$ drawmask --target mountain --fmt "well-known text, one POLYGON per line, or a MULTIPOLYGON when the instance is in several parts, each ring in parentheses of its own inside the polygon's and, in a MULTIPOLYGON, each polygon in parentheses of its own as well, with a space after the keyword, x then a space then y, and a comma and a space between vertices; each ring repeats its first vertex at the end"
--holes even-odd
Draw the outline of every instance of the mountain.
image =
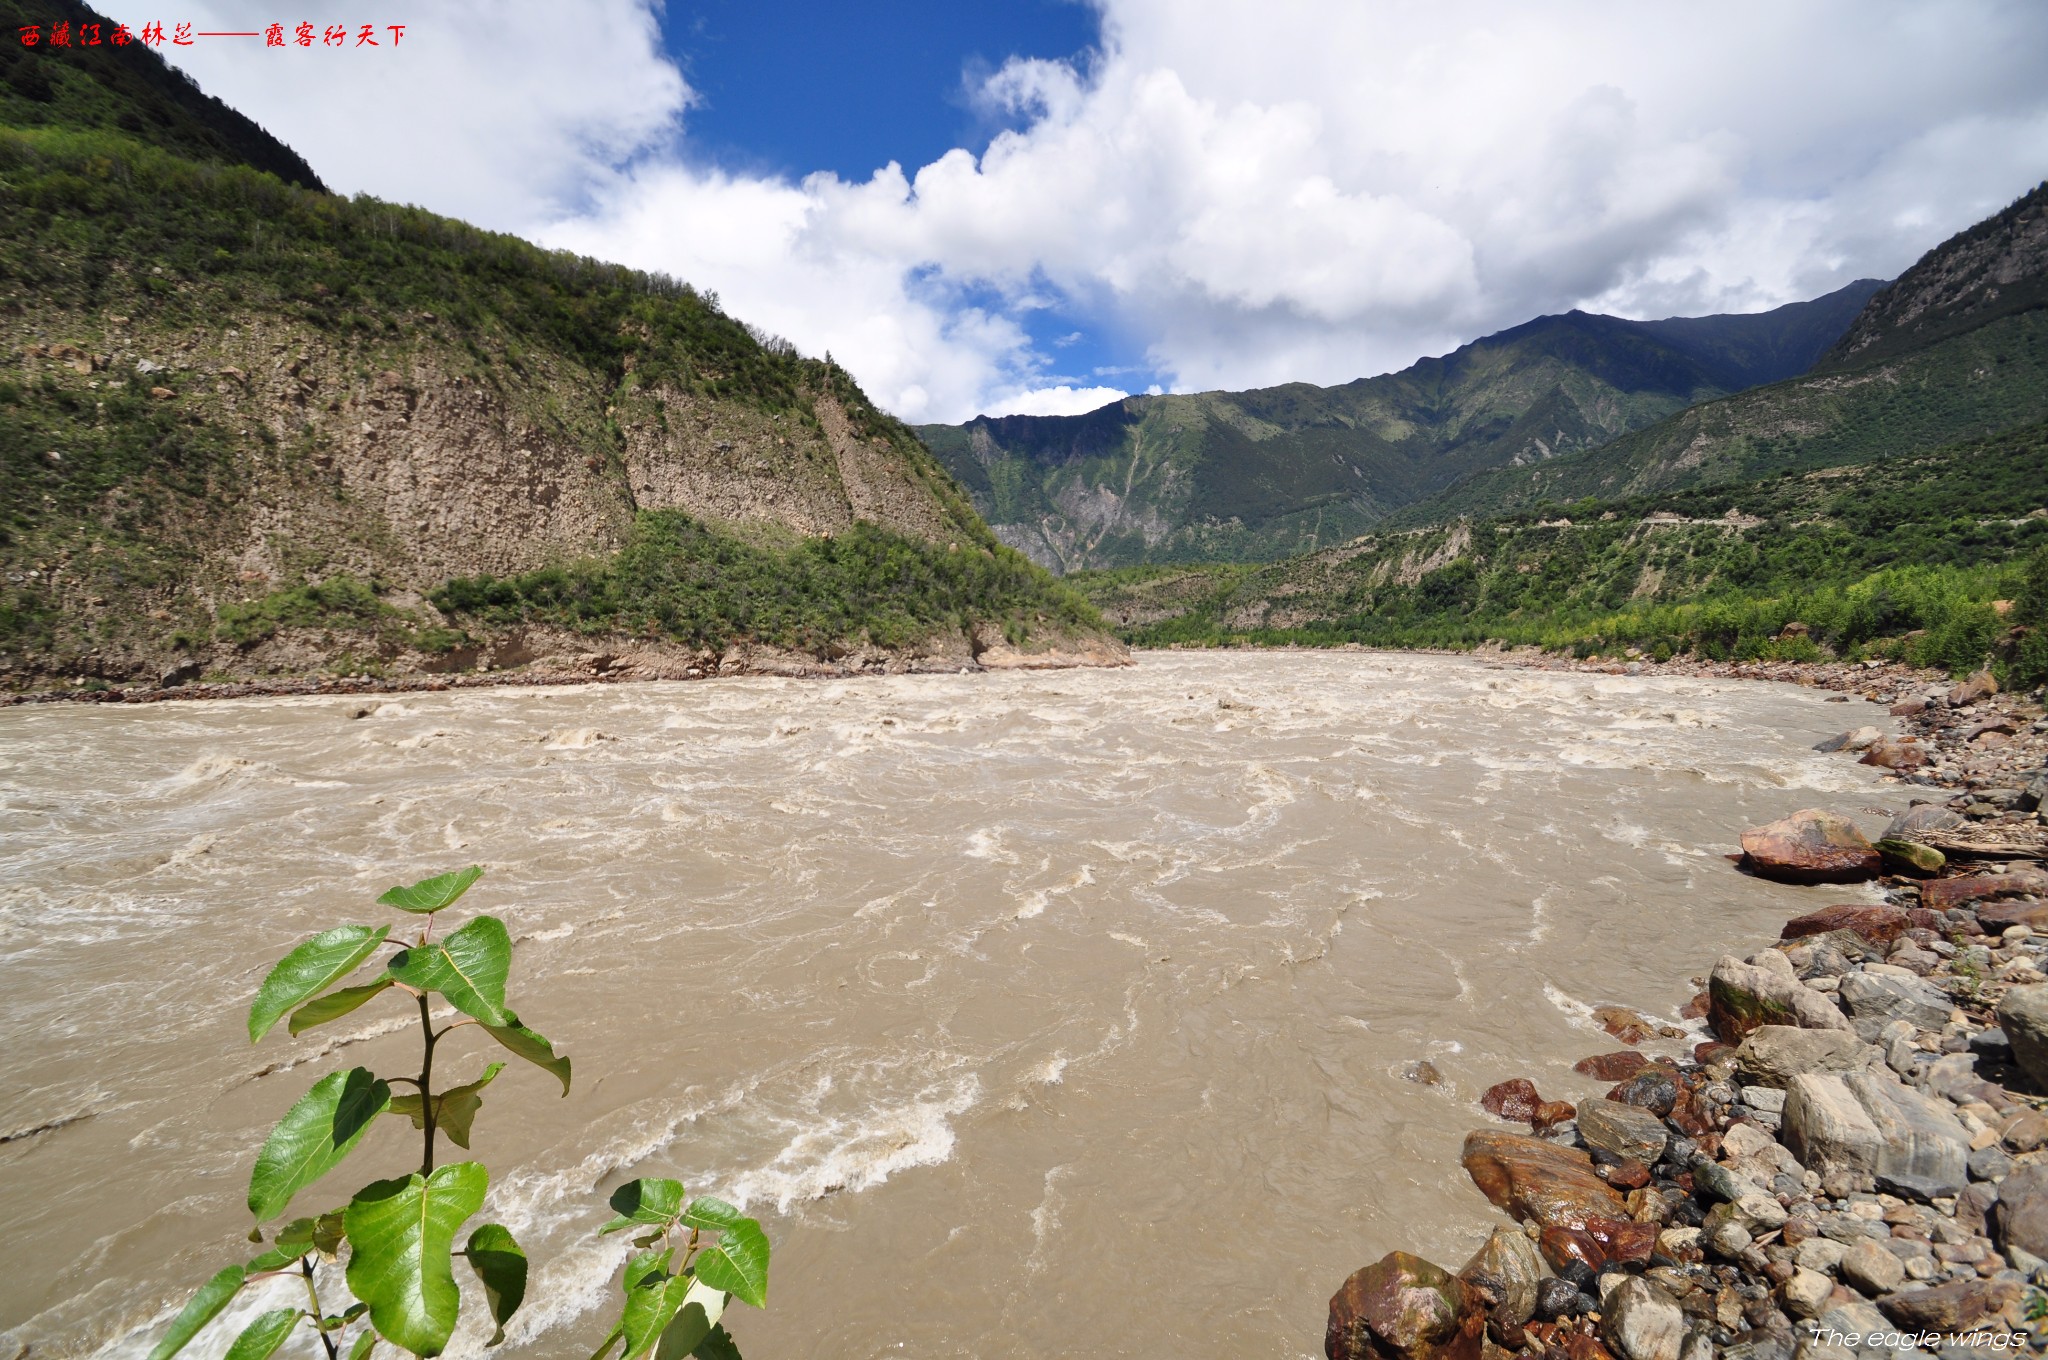
MULTIPOLYGON (((9 117, 28 99, 41 121, 0 129, 0 680, 10 687, 335 672, 389 674, 535 666, 670 674, 742 665, 865 667, 1034 663, 1077 649, 1115 658, 1086 604, 998 541, 910 431, 874 408, 844 371, 762 338, 687 285, 489 233, 416 209, 328 195, 292 153, 135 46, 92 56, 41 46, 9 59, 9 117)), ((27 19, 92 13, 56 5, 27 19)))
POLYGON ((1163 561, 1273 558, 1343 540, 1472 473, 1496 467, 1540 464, 1569 452, 1596 446, 1705 399, 1805 372, 1881 285, 1862 280, 1820 299, 1758 314, 1637 321, 1578 312, 1542 317, 1391 374, 1327 388, 1298 383, 1247 392, 1135 397, 1080 417, 981 417, 960 426, 922 425, 917 433, 964 486, 1002 539, 1057 570, 1163 561))
POLYGON ((1740 483, 1583 504, 1570 517, 1520 513, 1416 529, 1379 531, 1338 547, 1276 563, 1146 567, 1072 577, 1130 641, 1146 645, 1349 643, 1397 647, 1473 647, 1491 642, 1659 661, 1687 652, 1715 659, 1886 657, 1966 671, 1997 657, 2030 686, 2048 675, 2048 458, 2048 422, 1925 452, 1740 483))
POLYGON ((204 94, 189 77, 166 64, 151 48, 138 41, 122 45, 112 41, 116 25, 76 0, 0 0, 0 30, 9 40, 0 43, 0 127, 94 129, 123 133, 193 160, 249 166, 304 188, 323 189, 315 173, 298 154, 217 98, 204 94), (25 47, 19 35, 33 26, 40 41, 25 47), (67 40, 61 49, 52 43, 60 26, 67 40))
POLYGON ((1426 524, 1516 511, 1520 508, 1731 482, 1924 450, 2029 424, 2048 416, 2048 184, 2043 184, 1996 215, 1931 249, 1899 279, 1875 294, 1810 374, 1697 405, 1599 447, 1532 468, 1492 468, 1390 517, 1392 525, 1426 524))

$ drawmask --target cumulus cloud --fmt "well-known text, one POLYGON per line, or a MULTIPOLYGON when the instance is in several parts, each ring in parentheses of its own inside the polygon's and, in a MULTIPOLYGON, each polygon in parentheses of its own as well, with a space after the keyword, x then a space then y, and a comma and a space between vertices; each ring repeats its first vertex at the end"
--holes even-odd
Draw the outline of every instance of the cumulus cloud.
POLYGON ((1639 317, 1759 309, 1902 269, 1932 243, 2003 204, 2048 173, 2048 8, 2028 0, 1980 0, 1935 8, 1896 0, 1617 7, 1603 0, 1480 0, 1425 6, 1382 0, 1101 0, 1103 47, 1079 65, 1021 58, 979 78, 969 95, 1013 130, 910 170, 892 163, 865 178, 760 179, 706 168, 673 133, 691 95, 659 52, 648 11, 628 0, 606 0, 609 51, 593 57, 554 40, 552 12, 492 4, 506 45, 536 44, 524 54, 445 56, 456 82, 444 93, 378 87, 377 147, 291 111, 291 91, 194 66, 203 81, 295 142, 332 181, 521 229, 548 243, 664 270, 720 292, 733 313, 846 363, 882 404, 909 419, 959 419, 978 411, 1053 411, 1122 394, 1057 376, 1057 341, 1032 341, 1040 315, 1131 338, 1125 357, 1176 389, 1342 381, 1396 367, 1538 314, 1580 305, 1639 317))

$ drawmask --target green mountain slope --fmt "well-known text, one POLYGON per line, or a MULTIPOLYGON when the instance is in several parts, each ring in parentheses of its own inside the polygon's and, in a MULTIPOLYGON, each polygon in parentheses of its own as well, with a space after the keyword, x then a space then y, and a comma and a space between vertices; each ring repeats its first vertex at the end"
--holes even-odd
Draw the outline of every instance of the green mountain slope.
POLYGON ((1244 642, 1468 647, 1490 642, 1664 658, 1685 651, 1718 658, 1888 655, 1964 669, 2025 642, 1995 603, 2027 595, 2025 557, 2048 565, 2048 423, 1921 454, 1576 507, 1571 519, 1527 513, 1364 537, 1339 548, 1263 566, 1152 567, 1071 577, 1132 641, 1148 645, 1244 642))
POLYGON ((305 160, 250 119, 209 95, 141 42, 113 43, 114 23, 75 0, 0 0, 0 127, 96 129, 123 133, 190 159, 249 166, 305 188, 324 188, 305 160), (32 25, 40 36, 36 46, 23 46, 18 35, 32 25), (62 48, 51 43, 60 24, 69 40, 62 48))
POLYGON ((1637 322, 1579 312, 1543 317, 1392 374, 1330 388, 1299 384, 1245 392, 1135 398, 1084 416, 981 418, 962 426, 922 426, 917 433, 971 494, 1000 537, 1059 570, 1155 561, 1268 559, 1339 542, 1479 469, 1537 464, 1647 425, 1700 400, 1802 372, 1832 343, 1879 284, 1865 280, 1818 300, 1762 314, 1637 322))
POLYGON ((2048 184, 1993 217, 1935 247, 1901 278, 1878 293, 1811 374, 1695 406, 1596 449, 1535 467, 1488 470, 1390 518, 1393 525, 1433 523, 1591 497, 1606 498, 1749 479, 1776 473, 1909 453, 2038 421, 2048 414, 2048 184))
POLYGON ((1022 664, 1101 639, 1099 623, 1077 597, 994 539, 959 489, 904 426, 876 410, 841 369, 767 345, 686 284, 536 247, 417 210, 295 187, 237 157, 149 143, 122 131, 128 106, 106 127, 0 129, 0 682, 14 688, 182 676, 500 668, 629 653, 643 674, 759 663, 765 647, 846 666, 1022 664))

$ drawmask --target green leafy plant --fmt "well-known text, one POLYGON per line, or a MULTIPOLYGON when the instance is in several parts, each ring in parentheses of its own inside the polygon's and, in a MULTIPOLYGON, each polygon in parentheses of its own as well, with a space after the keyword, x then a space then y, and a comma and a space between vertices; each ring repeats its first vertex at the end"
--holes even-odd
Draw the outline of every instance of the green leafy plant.
MULTIPOLYGON (((571 1061, 521 1021, 506 1000, 513 945, 503 921, 483 914, 436 938, 436 915, 456 903, 484 872, 473 866, 384 892, 378 903, 421 920, 416 936, 394 924, 337 926, 303 941, 275 965, 259 988, 247 1020, 251 1042, 259 1042, 283 1020, 293 1036, 352 1013, 386 992, 397 993, 420 1013, 421 1061, 417 1075, 380 1076, 360 1066, 322 1076, 280 1119, 257 1154, 247 1194, 254 1243, 265 1243, 265 1226, 285 1217, 297 1195, 347 1160, 380 1116, 407 1119, 422 1135, 418 1169, 363 1185, 341 1207, 291 1219, 269 1230, 268 1247, 246 1263, 226 1266, 198 1289, 151 1351, 149 1360, 170 1360, 249 1286, 288 1275, 303 1281, 305 1306, 268 1309, 245 1327, 226 1352, 230 1360, 268 1360, 304 1323, 328 1360, 366 1360, 381 1344, 418 1356, 438 1356, 450 1341, 461 1305, 454 1260, 460 1256, 481 1285, 498 1342, 526 1294, 529 1261, 509 1229, 486 1221, 456 1246, 465 1225, 483 1210, 490 1176, 480 1161, 436 1165, 440 1136, 467 1150, 484 1091, 506 1066, 493 1061, 467 1082, 436 1087, 436 1058, 451 1033, 471 1026, 571 1089, 571 1061), (332 1313, 321 1302, 315 1262, 340 1263, 352 1302, 332 1313), (378 952, 389 952, 370 980, 348 983, 378 952), (435 1015, 435 997, 457 1013, 435 1015)), ((625 1313, 599 1354, 623 1338, 629 1358, 658 1347, 663 1360, 692 1355, 721 1360, 739 1355, 718 1321, 731 1297, 764 1307, 770 1246, 759 1224, 723 1202, 703 1196, 685 1207, 678 1182, 642 1180, 623 1186, 611 1199, 620 1216, 605 1228, 644 1227, 635 1244, 646 1248, 683 1234, 681 1243, 633 1257, 625 1272, 625 1313)))

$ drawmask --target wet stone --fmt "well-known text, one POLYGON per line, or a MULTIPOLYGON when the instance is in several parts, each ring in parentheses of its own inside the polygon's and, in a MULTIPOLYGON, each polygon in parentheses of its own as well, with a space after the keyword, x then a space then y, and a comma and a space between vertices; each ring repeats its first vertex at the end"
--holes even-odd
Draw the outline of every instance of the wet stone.
POLYGON ((1661 1158, 1667 1145, 1669 1136, 1660 1118, 1649 1110, 1610 1099, 1596 1099, 1582 1102, 1579 1108, 1578 1121, 1581 1135, 1590 1146, 1612 1153, 1616 1157, 1653 1165, 1661 1158))

